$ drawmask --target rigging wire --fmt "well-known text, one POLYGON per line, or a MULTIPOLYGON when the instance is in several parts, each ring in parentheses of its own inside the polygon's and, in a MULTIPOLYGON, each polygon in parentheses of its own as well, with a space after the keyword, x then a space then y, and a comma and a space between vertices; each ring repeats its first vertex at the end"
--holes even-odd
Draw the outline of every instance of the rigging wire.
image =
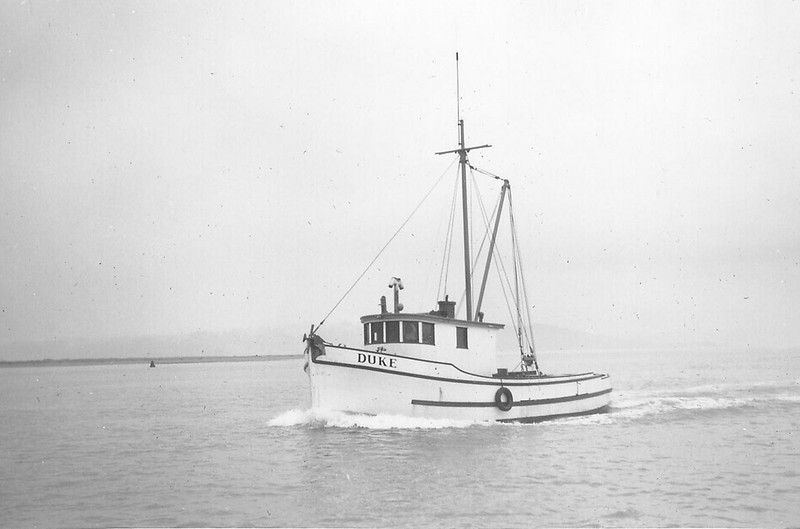
MULTIPOLYGON (((527 327, 526 331, 531 353, 532 354, 538 371, 538 363, 536 359, 534 337, 531 313, 530 315, 531 307, 528 295, 527 287, 524 274, 520 274, 522 286, 522 293, 524 304, 527 327)), ((524 270, 521 253, 518 248, 517 252, 517 256, 520 266, 520 270, 524 270)), ((518 239, 518 235, 516 229, 516 225, 512 223, 513 236, 518 239)), ((513 206, 511 201, 511 197, 509 195, 509 210, 512 211, 513 206)), ((514 218, 512 213, 512 219, 514 218)))
POLYGON ((504 180, 503 178, 488 171, 481 169, 470 164, 469 168, 485 175, 493 178, 497 180, 504 180))
POLYGON ((391 243, 416 213, 451 168, 457 158, 454 158, 445 170, 427 192, 410 214, 376 255, 370 262, 344 294, 312 332, 318 331, 329 317, 349 294, 391 243))
MULTIPOLYGON (((521 272, 523 268, 521 252, 519 251, 518 240, 518 234, 516 228, 515 218, 513 214, 513 203, 511 195, 509 195, 509 212, 511 220, 512 239, 515 241, 515 261, 519 266, 519 279, 521 283, 522 291, 521 298, 518 302, 523 305, 518 304, 518 313, 522 305, 524 308, 524 316, 526 325, 523 330, 534 366, 537 372, 539 371, 538 361, 536 355, 533 334, 532 320, 530 312, 530 307, 524 275, 521 272)), ((520 351, 524 361, 525 353, 522 347, 522 342, 520 342, 520 351)), ((520 322, 521 327, 522 323, 523 314, 519 314, 520 322)))
POLYGON ((445 244, 440 271, 439 284, 437 288, 437 300, 442 299, 442 295, 446 295, 449 276, 449 267, 454 231, 455 213, 458 191, 458 171, 456 171, 456 176, 454 183, 453 192, 449 217, 449 222, 445 240, 445 244), (444 288, 442 291, 442 284, 444 284, 444 288))
MULTIPOLYGON (((476 193, 480 210, 485 227, 483 237, 477 251, 475 252, 471 268, 471 273, 474 275, 478 266, 483 248, 488 238, 491 231, 491 220, 493 220, 499 206, 499 196, 495 204, 491 216, 487 218, 485 207, 480 194, 476 193)), ((470 174, 473 186, 477 190, 477 183, 475 182, 474 175, 471 170, 470 174)))
POLYGON ((524 350, 522 340, 523 335, 527 338, 527 330, 523 324, 523 318, 522 307, 523 301, 521 291, 522 276, 521 272, 522 268, 519 251, 519 244, 516 229, 515 219, 513 213, 513 200, 510 194, 509 199, 509 210, 511 230, 513 250, 514 267, 515 275, 515 288, 517 315, 519 327, 518 331, 520 340, 520 352, 524 355, 524 350))
MULTIPOLYGON (((491 216, 487 217, 485 207, 480 195, 476 193, 481 214, 485 227, 484 234, 477 252, 475 253, 472 265, 472 271, 473 275, 477 270, 483 248, 492 230, 492 222, 495 218, 500 204, 500 197, 497 198, 491 216)), ((477 183, 474 178, 474 175, 471 170, 470 174, 472 179, 473 185, 477 189, 477 183)))
MULTIPOLYGON (((510 214, 511 229, 512 235, 512 250, 514 269, 514 296, 516 308, 517 324, 518 325, 517 332, 518 342, 521 356, 524 352, 522 342, 522 319, 520 311, 519 272, 517 254, 517 241, 515 235, 513 214, 510 214)), ((509 203, 509 212, 512 213, 512 207, 509 203)))

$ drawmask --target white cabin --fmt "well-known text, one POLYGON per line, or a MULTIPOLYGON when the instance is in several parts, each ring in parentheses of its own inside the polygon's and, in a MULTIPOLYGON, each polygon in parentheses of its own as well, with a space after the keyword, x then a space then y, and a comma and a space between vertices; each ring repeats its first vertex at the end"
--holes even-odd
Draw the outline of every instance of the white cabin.
POLYGON ((383 312, 379 314, 367 315, 360 318, 364 326, 364 346, 378 346, 388 354, 441 362, 450 363, 467 372, 478 374, 490 375, 495 372, 497 366, 496 353, 496 332, 505 326, 501 324, 454 319, 454 302, 439 301, 439 310, 426 313, 383 312))

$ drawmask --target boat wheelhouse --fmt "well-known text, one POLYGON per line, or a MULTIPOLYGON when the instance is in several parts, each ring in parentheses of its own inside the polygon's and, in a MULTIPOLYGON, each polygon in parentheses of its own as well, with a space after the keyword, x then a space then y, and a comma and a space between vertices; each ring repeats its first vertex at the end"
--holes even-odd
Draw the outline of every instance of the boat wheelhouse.
POLYGON ((381 313, 360 317, 364 328, 364 347, 373 346, 382 351, 389 351, 394 354, 411 358, 427 359, 454 364, 467 371, 478 373, 490 373, 496 368, 496 332, 506 327, 502 324, 455 319, 455 303, 448 299, 438 302, 438 310, 422 313, 401 313, 396 304, 394 313, 386 310, 385 299, 381 300, 381 313))

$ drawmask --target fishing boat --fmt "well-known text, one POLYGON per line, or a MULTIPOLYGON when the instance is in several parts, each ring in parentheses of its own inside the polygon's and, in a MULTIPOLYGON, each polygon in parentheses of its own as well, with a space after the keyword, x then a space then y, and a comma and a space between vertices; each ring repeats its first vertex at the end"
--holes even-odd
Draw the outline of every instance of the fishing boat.
POLYGON ((362 315, 363 343, 356 347, 328 342, 318 333, 325 319, 305 335, 304 367, 310 382, 312 408, 373 415, 386 414, 427 418, 475 421, 534 422, 561 417, 600 413, 609 408, 612 389, 609 375, 604 373, 547 374, 540 368, 534 344, 530 305, 526 291, 513 212, 510 181, 471 165, 468 153, 491 145, 465 146, 464 121, 458 112, 458 147, 435 154, 457 156, 459 165, 464 269, 463 295, 458 305, 445 294, 431 311, 406 312, 399 298, 404 286, 400 278, 392 277, 388 286, 393 290, 393 304, 389 307, 385 295, 380 298, 380 313, 362 315), (474 272, 476 260, 471 247, 467 174, 468 170, 493 177, 499 185, 500 198, 490 218, 485 222, 488 245, 480 277, 474 272), (505 281, 503 289, 512 306, 509 329, 505 323, 488 321, 482 311, 486 286, 493 267, 505 281), (519 362, 511 369, 498 367, 498 335, 504 332, 514 332, 519 353, 519 362), (510 220, 511 261, 504 264, 497 250, 498 232, 505 203, 510 220), (473 304, 473 283, 479 285, 477 301, 473 304))

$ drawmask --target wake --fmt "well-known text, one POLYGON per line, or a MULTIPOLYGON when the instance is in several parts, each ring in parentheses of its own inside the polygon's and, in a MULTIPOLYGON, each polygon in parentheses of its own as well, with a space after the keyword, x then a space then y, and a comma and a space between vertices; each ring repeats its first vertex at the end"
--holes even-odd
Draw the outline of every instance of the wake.
POLYGON ((713 384, 684 388, 665 388, 653 390, 630 391, 620 390, 612 398, 610 411, 604 418, 608 420, 636 420, 659 417, 669 415, 684 416, 688 414, 726 412, 736 413, 750 409, 785 407, 795 407, 800 404, 800 381, 781 381, 779 382, 761 382, 750 384, 713 384))
POLYGON ((317 408, 302 410, 290 410, 283 413, 268 422, 268 426, 284 427, 306 426, 316 428, 330 427, 335 428, 359 428, 375 430, 406 429, 427 429, 466 428, 476 426, 485 426, 493 424, 488 422, 445 419, 436 419, 385 414, 373 415, 350 413, 317 408))

